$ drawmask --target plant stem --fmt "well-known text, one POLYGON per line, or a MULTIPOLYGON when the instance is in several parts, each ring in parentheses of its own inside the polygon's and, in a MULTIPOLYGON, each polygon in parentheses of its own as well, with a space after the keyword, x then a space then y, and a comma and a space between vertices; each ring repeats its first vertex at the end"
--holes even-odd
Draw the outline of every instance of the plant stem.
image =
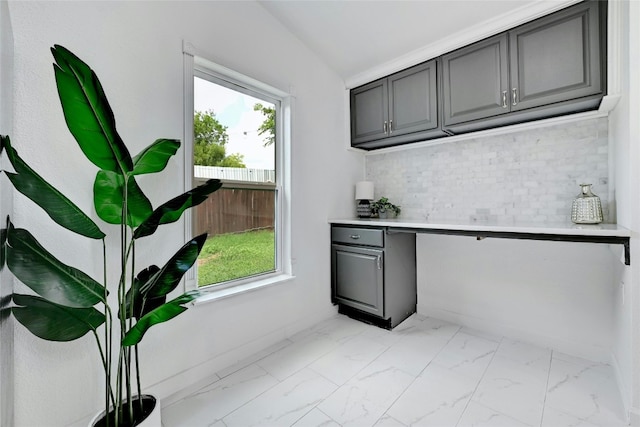
MULTIPOLYGON (((139 410, 141 414, 143 412, 142 393, 139 366, 139 359, 138 344, 134 348, 135 362, 136 382, 138 398, 139 410)), ((133 291, 133 285, 135 282, 135 269, 136 251, 135 240, 133 237, 130 244, 131 252, 131 276, 132 289, 133 291)), ((135 302, 136 292, 131 292, 132 297, 130 304, 132 311, 130 319, 130 328, 133 328, 133 323, 135 302)), ((143 303, 141 310, 141 314, 144 309, 144 298, 143 303)))
POLYGON ((116 383, 116 390, 117 398, 116 396, 115 417, 115 427, 119 426, 119 421, 122 417, 124 408, 122 406, 122 380, 123 368, 122 364, 123 358, 123 349, 121 345, 118 358, 118 363, 116 383))
POLYGON ((105 308, 103 313, 105 317, 105 341, 106 357, 104 357, 105 368, 105 416, 106 424, 109 425, 109 406, 109 397, 110 397, 115 408, 115 401, 112 388, 111 387, 111 342, 110 338, 112 330, 112 320, 108 302, 107 301, 108 295, 107 264, 106 243, 105 238, 102 239, 103 261, 103 279, 105 308))
MULTIPOLYGON (((129 421, 133 426, 133 415, 131 403, 130 374, 130 365, 128 362, 127 352, 123 350, 122 341, 126 332, 125 328, 126 324, 126 270, 128 258, 127 241, 128 198, 128 176, 125 168, 120 161, 117 162, 124 180, 123 191, 123 198, 121 220, 121 274, 119 282, 118 291, 120 314, 120 346, 119 366, 122 366, 121 361, 124 356, 125 375, 127 394, 127 398, 129 409, 129 421)), ((122 376, 122 370, 119 375, 122 376)))
POLYGON ((136 373, 136 379, 137 383, 139 408, 141 414, 143 411, 143 406, 142 397, 141 384, 139 368, 139 358, 138 345, 135 345, 134 348, 135 359, 136 373))
MULTIPOLYGON (((107 368, 107 359, 103 350, 103 348, 100 342, 99 337, 96 330, 92 330, 93 333, 96 340, 105 372, 106 372, 107 368)), ((106 393, 106 408, 109 409, 109 397, 111 397, 111 400, 114 401, 113 393, 107 382, 106 393)), ((107 412, 107 419, 108 417, 108 410, 107 412)), ((108 418, 107 421, 108 423, 108 418)))
POLYGON ((118 284, 118 296, 120 331, 120 347, 118 363, 118 392, 119 396, 118 403, 118 407, 123 411, 122 402, 123 373, 125 383, 129 413, 129 420, 133 422, 131 400, 130 377, 129 369, 130 365, 128 362, 127 352, 122 344, 126 330, 126 318, 127 314, 126 301, 126 285, 128 253, 127 229, 128 207, 128 176, 124 174, 124 182, 122 192, 122 208, 120 225, 121 267, 121 272, 118 284))

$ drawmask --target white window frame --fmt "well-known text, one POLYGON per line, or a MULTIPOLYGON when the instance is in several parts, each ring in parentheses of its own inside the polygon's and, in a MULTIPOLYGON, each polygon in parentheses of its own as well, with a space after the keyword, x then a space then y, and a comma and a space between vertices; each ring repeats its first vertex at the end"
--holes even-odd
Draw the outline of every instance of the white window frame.
MULTIPOLYGON (((203 297, 199 298, 200 302, 216 299, 256 289, 268 285, 293 279, 291 256, 291 198, 290 165, 291 117, 293 98, 290 94, 208 60, 204 55, 198 53, 192 45, 185 42, 183 46, 184 84, 184 128, 183 132, 184 178, 184 191, 193 189, 193 154, 194 96, 194 77, 204 78, 242 93, 261 98, 280 105, 276 119, 275 163, 276 175, 276 207, 275 218, 276 260, 275 271, 199 288, 197 281, 197 265, 187 272, 184 283, 185 291, 198 289, 203 293, 203 297)), ((193 237, 193 213, 188 209, 184 216, 184 224, 185 242, 193 237)))

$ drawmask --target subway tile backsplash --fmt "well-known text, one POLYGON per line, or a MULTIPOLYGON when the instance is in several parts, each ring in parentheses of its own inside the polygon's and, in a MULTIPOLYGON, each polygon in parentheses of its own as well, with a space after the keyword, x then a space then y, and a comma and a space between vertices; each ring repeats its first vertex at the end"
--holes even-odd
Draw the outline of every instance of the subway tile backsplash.
POLYGON ((490 136, 486 136, 429 146, 382 153, 370 152, 366 158, 366 177, 375 183, 375 198, 384 196, 402 207, 401 217, 431 221, 445 220, 458 221, 498 221, 557 222, 570 221, 571 202, 580 191, 579 183, 593 183, 592 189, 602 200, 605 222, 609 222, 608 211, 608 118, 595 118, 490 136))

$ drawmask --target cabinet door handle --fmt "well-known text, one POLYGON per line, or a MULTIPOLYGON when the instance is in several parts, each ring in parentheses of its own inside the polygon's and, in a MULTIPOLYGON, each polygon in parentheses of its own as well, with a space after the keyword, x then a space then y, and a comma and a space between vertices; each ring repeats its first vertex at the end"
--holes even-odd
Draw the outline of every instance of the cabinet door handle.
POLYGON ((502 92, 502 108, 507 108, 507 92, 506 90, 502 92))
POLYGON ((512 88, 512 104, 513 106, 517 105, 517 88, 512 88))
POLYGON ((349 236, 351 237, 349 238, 356 240, 358 240, 360 237, 360 235, 354 234, 349 236))
POLYGON ((393 131, 393 120, 390 120, 389 123, 389 133, 390 135, 393 131))
POLYGON ((383 131, 386 135, 387 133, 387 121, 384 121, 383 127, 383 131))
POLYGON ((382 269, 382 264, 381 266, 382 259, 381 255, 379 255, 376 257, 376 261, 377 269, 380 270, 382 269))

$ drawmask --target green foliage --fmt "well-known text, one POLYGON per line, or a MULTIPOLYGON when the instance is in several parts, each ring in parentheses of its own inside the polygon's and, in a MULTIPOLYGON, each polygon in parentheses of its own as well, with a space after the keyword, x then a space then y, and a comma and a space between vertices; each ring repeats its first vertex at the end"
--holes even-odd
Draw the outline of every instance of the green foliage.
POLYGON ((16 278, 40 295, 55 303, 70 307, 81 308, 91 307, 99 302, 106 302, 106 290, 102 285, 83 272, 62 263, 39 244, 35 238, 27 230, 14 228, 9 222, 7 233, 6 247, 7 265, 16 278))
POLYGON ((115 119, 97 75, 80 59, 64 47, 55 45, 51 50, 55 60, 54 69, 58 92, 67 126, 88 159, 101 169, 107 170, 124 174, 130 172, 133 168, 133 163, 128 150, 116 130, 115 119))
POLYGON ((105 321, 104 314, 92 307, 86 308, 74 308, 54 303, 38 296, 15 294, 11 297, 16 305, 10 309, 18 321, 32 333, 40 338, 51 341, 65 342, 77 339, 91 331, 95 332, 105 321))
POLYGON ((244 163, 244 155, 237 153, 225 157, 215 166, 226 167, 242 168, 246 168, 246 165, 244 163))
POLYGON ((8 136, 0 136, 0 151, 5 150, 9 160, 16 173, 5 172, 15 188, 25 195, 45 210, 50 217, 58 224, 78 234, 95 239, 102 239, 105 235, 94 222, 72 202, 48 183, 27 165, 19 156, 16 150, 12 147, 8 136))
MULTIPOLYGON (((168 321, 186 310, 185 305, 197 297, 197 293, 186 293, 166 303, 167 295, 175 289, 186 272, 195 262, 207 236, 198 236, 183 246, 161 267, 153 266, 142 269, 132 281, 136 240, 154 233, 160 225, 177 221, 188 208, 198 205, 221 186, 220 180, 210 180, 205 184, 175 197, 154 209, 134 177, 162 171, 179 148, 181 142, 171 139, 158 139, 133 158, 117 133, 114 116, 96 74, 81 60, 65 48, 55 45, 52 51, 55 60, 54 69, 58 92, 67 126, 87 159, 99 168, 93 186, 94 206, 97 216, 107 223, 119 225, 120 253, 115 259, 120 271, 116 292, 117 302, 113 305, 107 298, 109 284, 98 282, 80 270, 62 263, 37 241, 29 231, 14 227, 8 217, 6 229, 0 230, 0 269, 6 264, 13 275, 38 295, 12 294, 10 311, 19 323, 36 336, 51 341, 72 341, 92 332, 98 347, 105 376, 105 409, 116 407, 116 411, 107 413, 106 425, 121 426, 133 418, 133 406, 128 404, 125 412, 124 401, 132 402, 133 371, 136 375, 137 391, 141 396, 138 360, 131 352, 151 326, 168 321), (124 337, 112 328, 118 322, 124 337), (98 328, 104 328, 103 335, 98 334, 98 328)), ((57 223, 65 229, 89 238, 102 240, 104 277, 106 282, 107 266, 105 235, 91 219, 70 200, 27 165, 12 146, 8 136, 0 136, 0 154, 6 153, 15 172, 4 171, 17 191, 38 205, 57 223)))
POLYGON ((273 230, 258 230, 241 233, 225 234, 213 236, 207 239, 198 259, 198 273, 199 287, 275 270, 275 239, 273 230))
POLYGON ((134 232, 134 239, 136 239, 153 234, 159 225, 171 223, 177 221, 185 210, 201 203, 207 199, 208 195, 222 187, 222 182, 216 179, 211 179, 204 184, 184 193, 183 194, 168 201, 156 209, 134 232))
POLYGON ((226 145, 229 139, 227 132, 227 127, 222 125, 215 116, 215 113, 211 110, 203 112, 197 110, 194 114, 194 165, 233 167, 245 168, 243 161, 243 156, 239 154, 226 155, 226 145))
POLYGON ((275 118, 276 112, 274 107, 268 107, 258 103, 254 105, 254 111, 258 111, 262 112, 265 117, 265 119, 258 129, 258 135, 264 135, 264 146, 266 147, 275 144, 276 125, 275 118))
POLYGON ((94 205, 99 217, 104 221, 111 224, 120 224, 122 221, 122 213, 124 209, 126 196, 127 226, 136 227, 142 223, 151 213, 153 209, 151 203, 138 185, 133 176, 127 177, 111 171, 99 170, 96 176, 93 189, 94 193, 94 205), (127 189, 125 190, 125 181, 127 189))
POLYGON ((189 270, 196 260, 207 238, 207 233, 200 235, 188 242, 178 250, 166 264, 156 272, 144 283, 140 287, 140 293, 142 298, 156 298, 165 296, 176 288, 183 275, 189 270))
POLYGON ((217 119, 213 110, 208 110, 204 112, 198 111, 194 112, 194 143, 197 145, 208 145, 215 144, 224 147, 228 142, 227 127, 222 125, 217 119))
POLYGON ((385 197, 382 197, 378 200, 373 202, 371 205, 372 210, 376 213, 385 212, 394 212, 395 215, 399 215, 401 211, 401 207, 393 204, 385 197))
POLYGON ((175 154, 180 146, 180 141, 171 139, 158 139, 139 154, 133 159, 134 166, 133 173, 135 175, 154 173, 163 171, 171 157, 175 154))
POLYGON ((184 294, 169 302, 158 307, 146 314, 137 322, 135 326, 128 331, 124 337, 122 343, 127 347, 137 345, 142 339, 147 330, 152 326, 172 319, 188 309, 183 306, 198 297, 198 291, 193 291, 184 294))

